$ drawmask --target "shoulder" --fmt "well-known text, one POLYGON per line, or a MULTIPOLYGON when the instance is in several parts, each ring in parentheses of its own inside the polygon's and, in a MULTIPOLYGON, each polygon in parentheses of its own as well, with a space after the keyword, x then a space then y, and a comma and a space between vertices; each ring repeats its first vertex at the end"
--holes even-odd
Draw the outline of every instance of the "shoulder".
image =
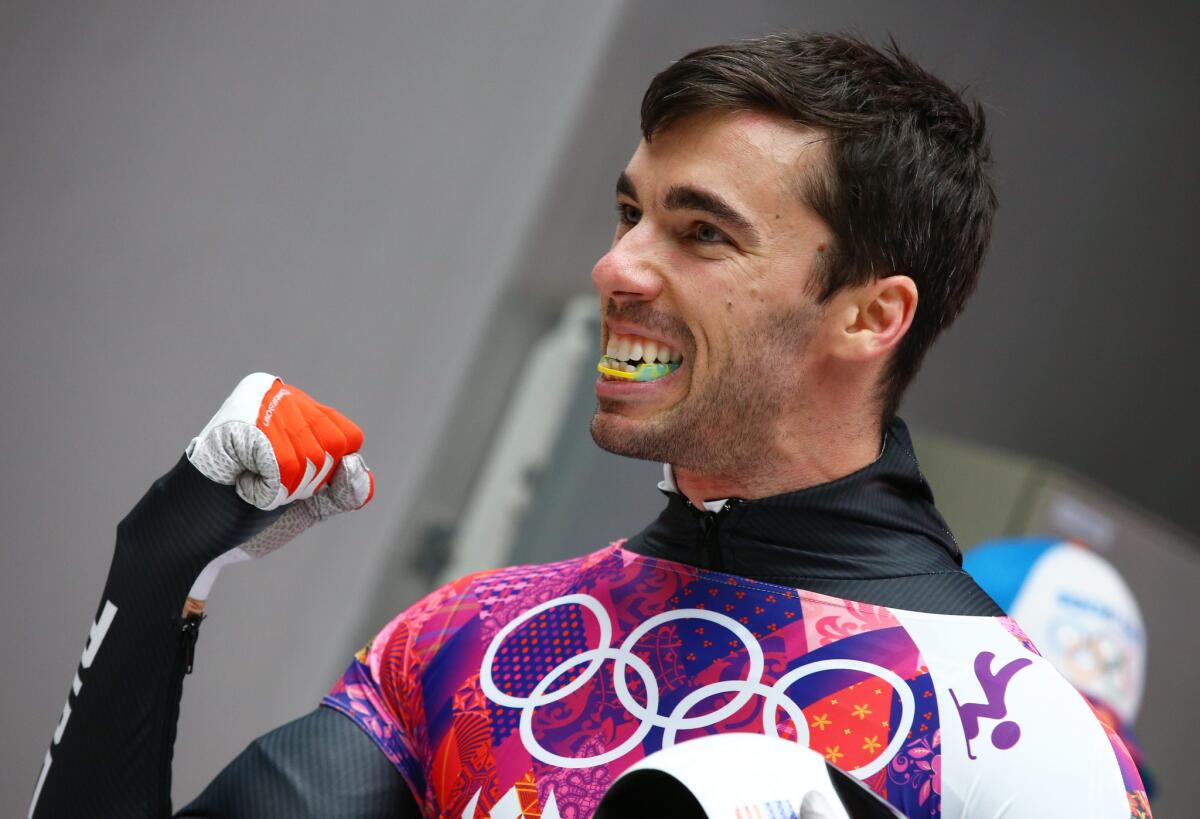
POLYGON ((1014 621, 1006 617, 963 617, 895 611, 897 617, 912 636, 929 671, 941 719, 939 764, 942 805, 945 816, 996 816, 1015 811, 1019 815, 1065 815, 1090 805, 1089 817, 1130 817, 1130 804, 1143 787, 1123 745, 1105 729, 1085 699, 1044 659, 1014 621))
POLYGON ((518 565, 476 572, 442 585, 400 613, 381 629, 359 656, 378 672, 386 655, 402 651, 428 659, 429 655, 444 650, 457 634, 465 629, 475 632, 493 630, 539 604, 567 594, 592 581, 607 568, 622 561, 620 548, 616 544, 580 557, 546 564, 518 565), (436 634, 441 639, 429 639, 436 634))

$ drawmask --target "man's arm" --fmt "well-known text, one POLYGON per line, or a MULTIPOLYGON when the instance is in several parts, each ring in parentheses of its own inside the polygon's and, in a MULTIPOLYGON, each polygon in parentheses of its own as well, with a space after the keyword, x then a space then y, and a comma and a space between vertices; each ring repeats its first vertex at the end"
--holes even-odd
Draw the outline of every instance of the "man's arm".
POLYGON ((337 711, 327 708, 318 709, 255 740, 190 804, 175 815, 181 819, 214 819, 218 817, 254 817, 264 819, 361 819, 386 816, 398 819, 418 819, 422 814, 404 778, 368 736, 359 727, 337 711))
POLYGON ((212 483, 182 457, 177 465, 155 483, 117 529, 116 547, 101 603, 39 779, 30 815, 37 818, 77 815, 166 816, 169 812, 170 766, 181 689, 199 616, 192 616, 184 629, 183 605, 191 585, 209 561, 266 529, 281 513, 262 511, 242 501, 231 487, 212 483))
POLYGON ((201 618, 198 613, 221 564, 263 555, 322 518, 366 504, 374 483, 356 452, 362 434, 352 423, 271 376, 258 374, 244 380, 177 465, 154 485, 118 527, 114 557, 96 618, 35 788, 29 815, 36 818, 73 815, 166 817, 170 814, 170 768, 183 678, 189 668, 201 618))

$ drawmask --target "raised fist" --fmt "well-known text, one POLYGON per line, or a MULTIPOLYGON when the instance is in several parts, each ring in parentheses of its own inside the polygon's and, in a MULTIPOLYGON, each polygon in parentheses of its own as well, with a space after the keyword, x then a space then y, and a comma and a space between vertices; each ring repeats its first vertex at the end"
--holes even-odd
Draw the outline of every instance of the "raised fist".
POLYGON ((189 461, 208 479, 224 484, 235 484, 240 497, 264 511, 313 495, 346 454, 355 453, 362 446, 363 434, 359 427, 336 410, 319 404, 301 390, 268 373, 254 373, 244 378, 197 437, 192 440, 186 451, 189 461))
POLYGON ((364 438, 360 428, 336 410, 318 403, 301 390, 266 372, 246 376, 186 450, 187 458, 202 475, 219 484, 234 485, 240 498, 261 509, 270 510, 288 504, 288 508, 266 530, 212 561, 196 580, 188 597, 196 601, 205 601, 221 566, 266 555, 321 519, 363 507, 374 494, 374 479, 358 452, 364 438))

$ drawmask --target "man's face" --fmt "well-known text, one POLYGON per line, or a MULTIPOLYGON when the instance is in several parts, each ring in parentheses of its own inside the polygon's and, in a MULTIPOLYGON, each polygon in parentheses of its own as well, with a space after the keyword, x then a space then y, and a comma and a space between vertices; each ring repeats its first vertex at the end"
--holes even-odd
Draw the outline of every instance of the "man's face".
POLYGON ((829 227, 801 201, 800 186, 809 173, 822 173, 827 158, 818 134, 770 115, 711 113, 686 118, 639 146, 617 185, 618 223, 611 250, 596 263, 593 273, 603 312, 601 352, 617 358, 646 357, 646 340, 670 350, 681 366, 658 381, 633 382, 602 375, 595 384, 599 404, 591 426, 594 440, 602 447, 619 454, 662 461, 701 472, 730 474, 768 462, 790 421, 802 413, 806 397, 815 385, 820 346, 812 344, 824 314, 808 291, 813 271, 833 242, 829 227))

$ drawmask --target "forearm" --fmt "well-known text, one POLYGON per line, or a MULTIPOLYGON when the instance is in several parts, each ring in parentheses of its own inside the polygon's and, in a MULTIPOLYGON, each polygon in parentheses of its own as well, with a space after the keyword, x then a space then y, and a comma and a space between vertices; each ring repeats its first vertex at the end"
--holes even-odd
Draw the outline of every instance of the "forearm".
POLYGON ((279 511, 263 512, 242 501, 231 486, 218 485, 203 476, 184 458, 166 475, 158 480, 119 526, 113 560, 89 640, 39 778, 31 815, 36 818, 74 815, 136 817, 158 817, 170 814, 170 766, 181 688, 187 660, 183 610, 190 586, 209 561, 257 534, 279 516, 279 511))

